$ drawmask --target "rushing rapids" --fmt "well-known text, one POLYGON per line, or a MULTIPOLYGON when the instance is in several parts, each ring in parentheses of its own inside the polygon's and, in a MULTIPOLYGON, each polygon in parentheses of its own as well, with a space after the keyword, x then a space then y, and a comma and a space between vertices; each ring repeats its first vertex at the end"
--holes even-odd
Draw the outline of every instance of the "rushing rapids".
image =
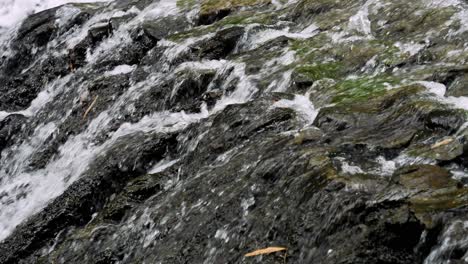
POLYGON ((468 3, 463 0, 343 0, 120 0, 74 3, 41 1, 35 8, 22 8, 23 1, 0 1, 0 117, 0 263, 362 263, 468 263, 468 63, 468 3), (287 252, 248 258, 244 253, 271 246, 286 246, 287 252))

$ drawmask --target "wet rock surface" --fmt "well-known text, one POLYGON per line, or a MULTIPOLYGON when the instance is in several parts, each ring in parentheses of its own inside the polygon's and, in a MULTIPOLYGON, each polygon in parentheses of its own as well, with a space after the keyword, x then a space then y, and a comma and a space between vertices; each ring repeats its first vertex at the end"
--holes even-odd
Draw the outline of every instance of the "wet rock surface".
POLYGON ((9 33, 8 41, 0 42, 0 263, 412 263, 468 263, 468 225, 467 96, 468 29, 466 25, 467 3, 462 1, 360 1, 156 0, 120 0, 107 3, 69 4, 30 16, 9 33), (287 251, 254 257, 244 257, 248 252, 271 246, 287 247, 287 251))

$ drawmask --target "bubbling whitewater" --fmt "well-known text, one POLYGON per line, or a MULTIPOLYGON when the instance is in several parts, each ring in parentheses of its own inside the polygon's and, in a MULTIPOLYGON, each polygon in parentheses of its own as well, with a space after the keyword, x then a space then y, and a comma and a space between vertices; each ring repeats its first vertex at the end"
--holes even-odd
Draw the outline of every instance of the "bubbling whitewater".
MULTIPOLYGON (((41 150, 48 138, 53 137, 60 123, 67 119, 68 111, 57 115, 48 124, 39 124, 32 135, 19 146, 13 146, 3 152, 1 163, 2 176, 0 189, 2 206, 0 212, 0 239, 4 239, 13 231, 16 226, 33 214, 38 212, 52 199, 58 196, 83 174, 92 160, 120 138, 138 132, 164 132, 181 130, 190 124, 224 109, 227 105, 247 102, 257 90, 250 80, 251 77, 245 75, 244 65, 220 61, 215 63, 205 62, 206 69, 215 70, 221 73, 233 70, 224 81, 228 86, 235 78, 241 80, 237 87, 229 96, 225 96, 219 100, 211 111, 203 110, 199 113, 189 114, 182 112, 157 112, 144 117, 135 124, 123 123, 117 131, 108 131, 108 126, 112 119, 119 115, 120 107, 131 108, 131 100, 137 100, 148 86, 162 84, 164 80, 172 77, 162 77, 161 73, 152 72, 148 80, 134 84, 107 110, 92 120, 85 131, 72 137, 60 147, 59 151, 54 160, 41 169, 30 171, 29 164, 32 155, 41 150), (94 139, 104 133, 110 138, 102 144, 93 143, 94 139)), ((137 13, 139 14, 126 24, 120 26, 112 37, 101 44, 96 49, 95 54, 90 54, 87 60, 91 62, 112 52, 114 47, 122 44, 131 30, 144 18, 152 17, 157 18, 177 14, 176 2, 169 0, 162 0, 137 13)), ((57 99, 58 95, 64 92, 71 80, 71 75, 67 75, 48 85, 42 91, 27 110, 9 113, 2 110, 2 118, 12 114, 17 114, 33 117, 39 115, 46 105, 57 99)), ((58 42, 66 42, 69 48, 86 36, 88 28, 86 27, 58 40, 58 42)), ((168 62, 161 64, 161 68, 170 68, 169 62, 174 58, 178 57, 180 51, 172 51, 180 45, 172 42, 161 46, 168 50, 168 62)), ((127 65, 120 65, 104 74, 108 76, 130 73, 136 67, 127 65)), ((105 12, 98 15, 99 19, 110 19, 120 12, 105 12)), ((46 2, 40 5, 29 13, 54 6, 50 3, 46 2)), ((203 68, 203 64, 187 65, 183 64, 178 67, 182 69, 193 67, 197 69, 203 68)), ((297 32, 297 37, 304 38, 312 36, 308 32, 303 35, 297 32)), ((270 33, 266 31, 264 35, 273 34, 272 38, 279 35, 281 31, 270 33)), ((82 79, 81 89, 86 89, 86 80, 82 79)), ((255 45, 267 40, 255 38, 255 45)), ((16 12, 16 7, 22 3, 15 3, 11 12, 16 12)), ((79 70, 83 72, 89 71, 89 66, 79 70)), ((58 11, 71 8, 65 5, 58 11)), ((65 18, 58 17, 59 24, 65 18)), ((19 15, 7 13, 8 17, 19 15)), ((75 107, 79 100, 74 99, 75 107)), ((92 21, 86 26, 93 26, 92 21)), ((189 45, 194 41, 187 40, 189 45)), ((63 52, 56 48, 55 52, 63 52)), ((174 87, 173 94, 178 90, 174 87)), ((76 95, 83 94, 81 90, 76 95)), ((59 12, 59 16, 66 15, 59 12)), ((178 68, 173 70, 177 74, 178 68)))
POLYGON ((9 28, 13 27, 19 23, 30 14, 37 13, 44 10, 63 5, 70 2, 78 3, 82 3, 99 2, 94 0, 76 0, 72 1, 68 0, 0 0, 0 28, 9 28))

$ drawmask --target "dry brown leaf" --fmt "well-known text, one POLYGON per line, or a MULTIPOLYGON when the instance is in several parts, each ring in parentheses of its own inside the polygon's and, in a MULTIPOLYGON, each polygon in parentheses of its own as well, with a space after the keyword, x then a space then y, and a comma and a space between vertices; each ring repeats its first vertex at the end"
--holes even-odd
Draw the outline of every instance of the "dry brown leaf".
POLYGON ((434 144, 431 148, 432 149, 433 149, 449 144, 455 140, 453 138, 449 138, 444 140, 443 140, 434 144))
POLYGON ((99 95, 97 95, 89 107, 88 107, 83 116, 83 118, 84 120, 95 105, 97 101, 97 100, 99 97, 99 95))
POLYGON ((261 255, 268 254, 276 252, 285 251, 287 250, 287 248, 281 247, 269 247, 267 248, 256 250, 245 255, 247 257, 249 257, 261 255))

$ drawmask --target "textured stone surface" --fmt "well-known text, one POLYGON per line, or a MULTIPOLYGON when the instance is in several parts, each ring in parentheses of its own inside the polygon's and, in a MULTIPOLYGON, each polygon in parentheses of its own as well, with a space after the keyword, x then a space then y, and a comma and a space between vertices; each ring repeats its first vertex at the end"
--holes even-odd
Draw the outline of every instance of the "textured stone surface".
POLYGON ((466 263, 468 259, 466 237, 468 198, 467 151, 467 41, 466 16, 468 8, 465 2, 409 1, 301 0, 297 1, 203 0, 153 1, 121 0, 106 4, 71 4, 29 16, 11 36, 11 41, 1 43, 0 88, 0 222, 0 235, 8 233, 0 244, 0 263, 402 263, 466 263), (252 258, 244 257, 247 252, 271 246, 287 247, 287 255, 281 252, 252 258))

